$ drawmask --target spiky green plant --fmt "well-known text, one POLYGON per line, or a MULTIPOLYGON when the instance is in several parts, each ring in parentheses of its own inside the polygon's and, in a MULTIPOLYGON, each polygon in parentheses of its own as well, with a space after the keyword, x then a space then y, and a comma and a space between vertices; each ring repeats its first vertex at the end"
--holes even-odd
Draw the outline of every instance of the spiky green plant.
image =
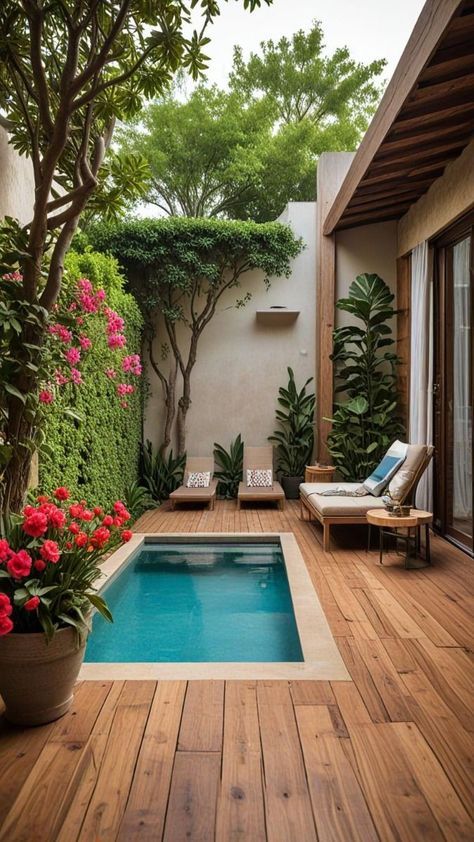
POLYGON ((285 476, 300 476, 304 475, 305 466, 311 458, 314 444, 314 421, 315 395, 306 391, 313 378, 309 378, 300 390, 297 389, 293 370, 288 366, 288 385, 279 389, 278 402, 282 409, 276 409, 276 416, 281 428, 267 439, 276 444, 277 469, 285 476))
POLYGON ((172 449, 166 457, 159 450, 154 454, 152 444, 148 439, 142 448, 141 457, 141 484, 147 489, 154 503, 159 504, 168 498, 171 492, 175 490, 183 481, 186 459, 186 454, 174 457, 172 449))
POLYGON ((214 456, 219 468, 214 475, 218 480, 218 484, 217 491, 218 495, 227 499, 233 499, 237 497, 239 483, 242 478, 243 466, 243 453, 244 447, 240 433, 231 444, 228 452, 219 443, 214 443, 214 456))

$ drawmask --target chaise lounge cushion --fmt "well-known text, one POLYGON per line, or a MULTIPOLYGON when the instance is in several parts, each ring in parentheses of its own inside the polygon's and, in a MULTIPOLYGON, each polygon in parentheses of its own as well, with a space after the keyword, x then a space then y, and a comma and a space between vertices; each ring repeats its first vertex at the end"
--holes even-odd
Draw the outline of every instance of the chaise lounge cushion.
POLYGON ((176 501, 209 500, 216 494, 217 484, 217 479, 212 479, 208 487, 191 487, 181 486, 170 494, 170 499, 176 501))
POLYGON ((403 501, 409 490, 416 476, 427 458, 428 452, 427 446, 423 444, 410 444, 408 446, 406 458, 402 465, 392 478, 388 486, 388 493, 395 499, 399 499, 403 501))
POLYGON ((274 481, 271 487, 260 486, 250 487, 243 482, 239 483, 238 497, 242 500, 256 500, 260 498, 263 500, 278 500, 285 497, 282 487, 278 482, 274 481))
POLYGON ((322 496, 322 492, 332 489, 337 486, 349 491, 354 491, 360 487, 360 483, 303 483, 300 487, 300 495, 308 502, 310 506, 322 516, 327 517, 363 517, 371 509, 384 507, 383 500, 370 494, 355 497, 343 496, 322 496))

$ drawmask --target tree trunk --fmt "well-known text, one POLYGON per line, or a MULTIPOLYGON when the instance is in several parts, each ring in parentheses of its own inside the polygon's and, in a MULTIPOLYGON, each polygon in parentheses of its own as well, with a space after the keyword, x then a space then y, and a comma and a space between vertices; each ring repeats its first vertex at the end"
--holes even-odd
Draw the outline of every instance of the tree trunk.
POLYGON ((166 391, 165 404, 166 409, 164 430, 162 443, 160 447, 160 454, 164 456, 171 442, 173 425, 176 413, 176 390, 177 368, 177 361, 175 361, 174 366, 170 372, 168 378, 166 391))

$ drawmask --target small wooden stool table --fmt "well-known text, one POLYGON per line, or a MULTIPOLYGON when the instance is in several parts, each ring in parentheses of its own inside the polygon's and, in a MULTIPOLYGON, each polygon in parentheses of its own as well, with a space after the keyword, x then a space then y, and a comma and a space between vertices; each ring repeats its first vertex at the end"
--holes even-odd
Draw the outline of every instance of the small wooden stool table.
POLYGON ((313 465, 306 465, 305 470, 305 483, 332 483, 336 469, 334 466, 313 465))
MULTIPOLYGON (((433 514, 426 511, 411 509, 409 516, 392 516, 384 509, 374 509, 368 511, 366 515, 370 530, 371 525, 377 526, 379 530, 379 562, 383 563, 384 535, 390 535, 404 542, 406 546, 405 563, 405 569, 420 569, 431 564, 430 555, 430 544, 429 527, 433 519, 433 514), (421 543, 420 536, 422 524, 425 526, 425 552, 424 559, 420 555, 420 549, 421 543), (399 528, 407 528, 407 535, 402 535, 390 531, 399 528), (414 546, 414 554, 409 552, 414 546), (413 529, 414 535, 410 534, 413 529)), ((369 533, 369 548, 370 546, 370 531, 369 533)))

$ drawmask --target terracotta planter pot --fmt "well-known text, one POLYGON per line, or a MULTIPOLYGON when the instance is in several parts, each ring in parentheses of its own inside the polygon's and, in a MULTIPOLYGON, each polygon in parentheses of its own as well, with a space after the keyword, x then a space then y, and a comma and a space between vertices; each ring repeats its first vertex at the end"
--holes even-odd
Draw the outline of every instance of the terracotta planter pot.
POLYGON ((43 633, 25 634, 11 633, 0 638, 0 693, 6 706, 5 717, 12 723, 22 725, 39 725, 55 720, 67 712, 73 700, 73 688, 84 657, 86 640, 78 647, 77 637, 73 628, 58 630, 48 645, 43 633))

